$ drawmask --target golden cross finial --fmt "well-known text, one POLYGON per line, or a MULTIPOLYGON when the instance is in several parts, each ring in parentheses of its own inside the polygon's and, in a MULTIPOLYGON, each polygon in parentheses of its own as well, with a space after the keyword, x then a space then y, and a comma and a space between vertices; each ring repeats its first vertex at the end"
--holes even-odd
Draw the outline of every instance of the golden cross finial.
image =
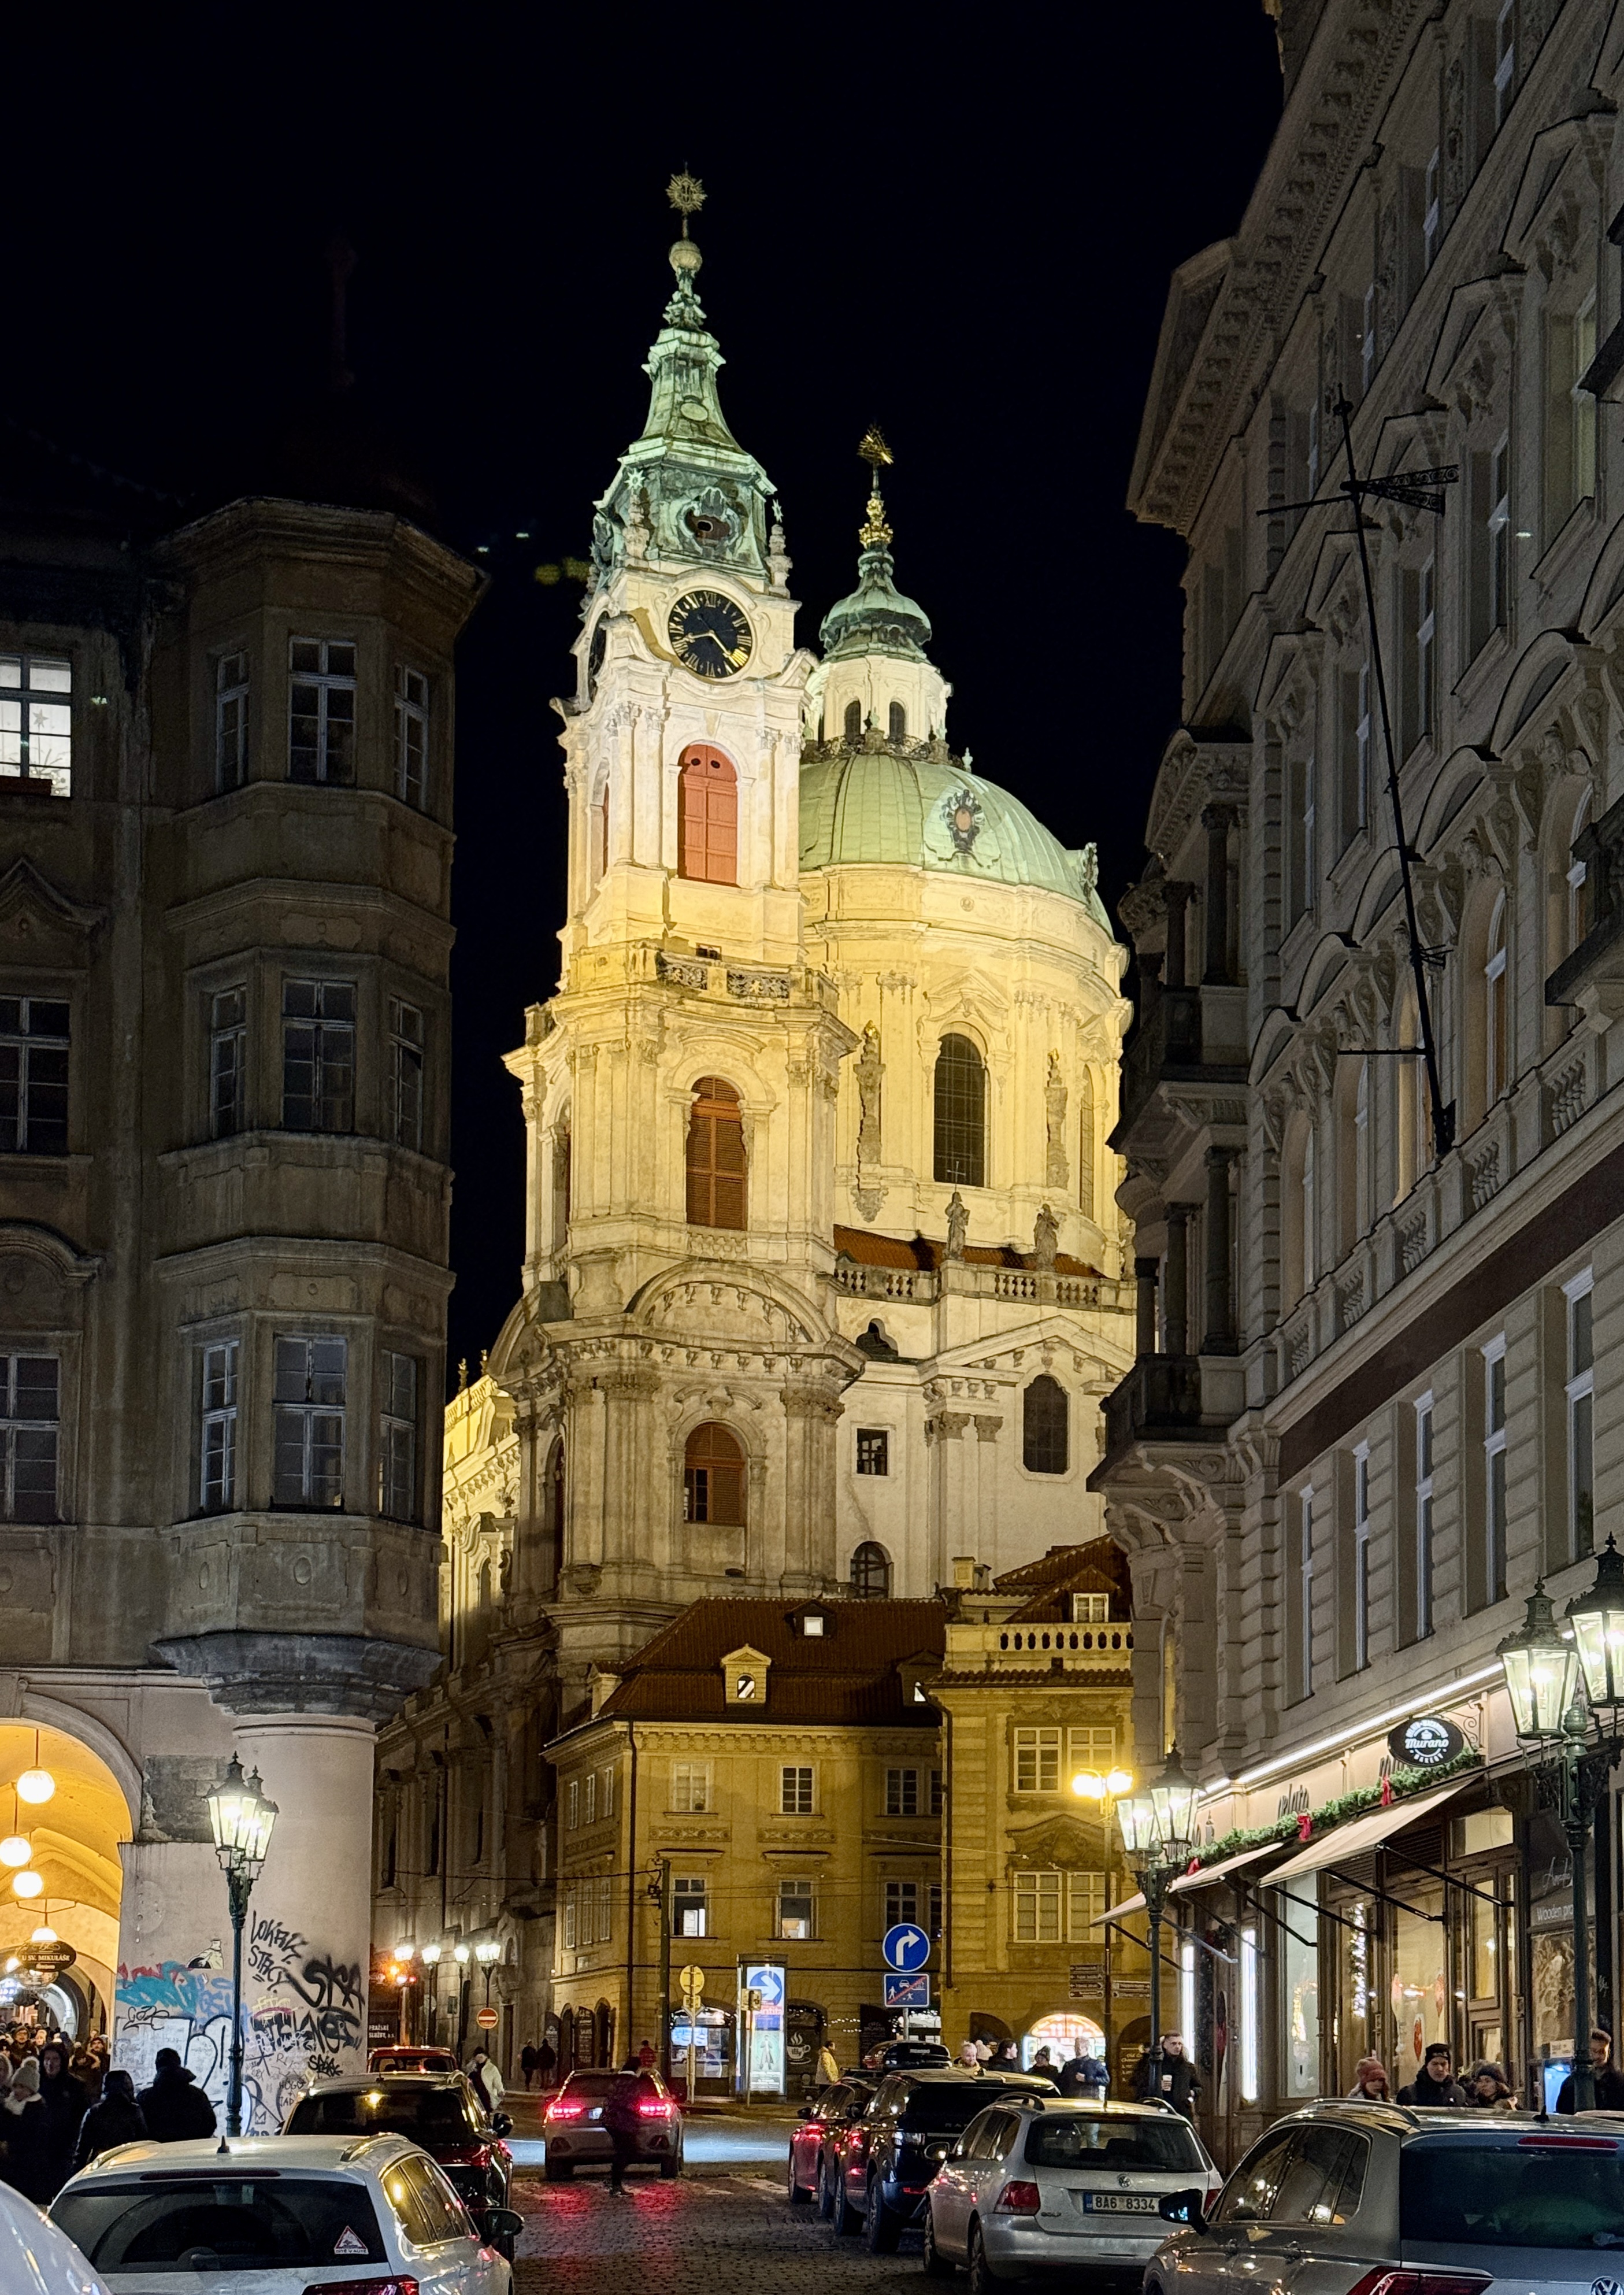
POLYGON ((860 542, 863 548, 887 548, 893 540, 893 532, 885 519, 883 500, 879 490, 878 473, 881 467, 894 463, 894 457, 877 425, 869 425, 858 449, 859 455, 871 466, 871 483, 865 522, 860 529, 860 542))
POLYGON ((667 187, 667 197, 670 204, 681 215, 681 236, 689 237, 689 219, 704 203, 706 195, 702 184, 684 168, 672 177, 667 187))

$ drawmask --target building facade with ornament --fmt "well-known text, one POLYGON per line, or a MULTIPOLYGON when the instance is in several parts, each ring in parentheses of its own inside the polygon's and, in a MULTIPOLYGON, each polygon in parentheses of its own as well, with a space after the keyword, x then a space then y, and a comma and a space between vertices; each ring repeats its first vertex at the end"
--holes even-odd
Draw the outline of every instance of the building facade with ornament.
MULTIPOLYGON (((953 750, 926 613, 897 589, 875 435, 856 588, 825 615, 819 652, 800 638, 783 527, 767 472, 726 426, 687 225, 671 253, 676 284, 649 360, 649 414, 594 513, 593 578, 559 715, 569 814, 567 895, 556 983, 539 945, 525 1041, 508 1057, 527 1124, 526 1246, 519 1301, 447 1424, 445 1680, 412 1702, 385 1743, 380 1776, 379 1938, 417 1945, 488 1931, 501 1942, 498 1982, 528 2029, 545 2016, 551 1971, 553 1780, 541 1748, 591 1706, 592 1687, 697 1600, 927 1598, 967 1554, 998 1572, 1098 1530, 1098 1404, 1132 1360, 1113 1151, 1122 956, 1095 889, 1093 850, 1067 851, 1024 806, 953 750)), ((463 2013, 442 1978, 427 1986, 429 2021, 463 2013)))
MULTIPOLYGON (((1618 853, 1624 840, 1624 316, 1613 234, 1624 192, 1624 28, 1614 12, 1522 0, 1489 9, 1282 4, 1283 119, 1240 227, 1174 274, 1132 481, 1131 508, 1187 541, 1184 723, 1163 755, 1148 815, 1149 867, 1121 907, 1137 946, 1138 1000, 1117 1127, 1139 1291, 1137 1362, 1106 1402, 1107 1454, 1091 1478, 1133 1565, 1138 1744, 1147 1760, 1175 1742, 1204 1785, 1197 1849, 1216 1876, 1177 1898, 1206 2122, 1223 2157, 1297 2098, 1347 2091, 1367 2053, 1398 2089, 1434 2040, 1498 2066, 1526 2102, 1575 2046, 1573 1885, 1566 1841, 1517 1743, 1498 1654, 1542 1580, 1557 1610, 1589 1590, 1624 1493, 1620 1081, 1618 853), (1387 782, 1390 726, 1403 837, 1387 782)), ((1610 1791, 1591 1827, 1593 2016, 1617 2024, 1619 1825, 1610 1791)))

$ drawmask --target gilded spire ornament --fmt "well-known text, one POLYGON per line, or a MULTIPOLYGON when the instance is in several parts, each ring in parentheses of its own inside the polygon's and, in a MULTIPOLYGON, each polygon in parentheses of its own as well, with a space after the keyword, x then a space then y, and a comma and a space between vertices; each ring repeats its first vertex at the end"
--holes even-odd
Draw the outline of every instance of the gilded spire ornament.
POLYGON ((863 548, 889 548, 894 532, 886 521, 878 478, 880 467, 892 465, 894 459, 877 425, 869 425, 858 449, 859 456, 869 464, 871 472, 870 491, 867 507, 867 517, 860 531, 859 540, 863 548))
POLYGON ((689 218, 703 206, 706 196, 702 184, 685 169, 673 176, 667 186, 667 200, 681 216, 681 235, 685 240, 689 235, 689 218))

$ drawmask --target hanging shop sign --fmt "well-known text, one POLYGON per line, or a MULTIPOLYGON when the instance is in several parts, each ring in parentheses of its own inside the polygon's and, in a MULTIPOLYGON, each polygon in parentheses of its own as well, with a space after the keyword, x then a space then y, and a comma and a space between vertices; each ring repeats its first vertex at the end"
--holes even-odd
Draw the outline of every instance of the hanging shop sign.
POLYGON ((30 1970, 44 1975, 58 1974, 73 1966, 77 1959, 76 1949, 65 1942, 57 1942, 28 1946, 26 1954, 27 1963, 30 1970))
POLYGON ((1410 1718, 1390 1731, 1386 1742, 1393 1761, 1424 1771, 1439 1769, 1457 1757, 1465 1747, 1465 1738, 1457 1725, 1442 1716, 1422 1715, 1410 1718))

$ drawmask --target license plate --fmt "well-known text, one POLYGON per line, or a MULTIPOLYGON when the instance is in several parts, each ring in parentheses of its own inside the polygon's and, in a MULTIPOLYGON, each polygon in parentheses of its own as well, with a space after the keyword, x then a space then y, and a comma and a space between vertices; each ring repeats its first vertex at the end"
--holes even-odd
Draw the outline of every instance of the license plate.
POLYGON ((600 2122, 602 2118, 602 2107, 594 2107, 590 2109, 586 2116, 590 2122, 600 2122))
POLYGON ((1081 2195, 1085 2211, 1097 2212, 1125 2212, 1139 2214, 1153 2214, 1157 2212, 1158 2202, 1154 2195, 1089 2192, 1081 2195))

